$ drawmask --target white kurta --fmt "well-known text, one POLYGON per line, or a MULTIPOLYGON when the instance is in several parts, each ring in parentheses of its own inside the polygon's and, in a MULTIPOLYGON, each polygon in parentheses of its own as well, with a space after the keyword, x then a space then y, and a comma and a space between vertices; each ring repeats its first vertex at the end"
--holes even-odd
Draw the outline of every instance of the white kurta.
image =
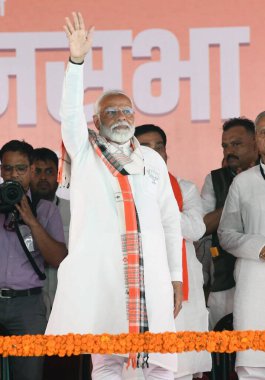
MULTIPOLYGON (((208 331, 208 312, 205 303, 205 299, 203 289, 203 279, 202 266, 196 256, 193 241, 197 241, 205 232, 205 225, 203 221, 203 214, 201 201, 199 192, 195 185, 189 181, 178 179, 181 189, 183 197, 183 209, 181 213, 181 228, 182 234, 186 242, 189 288, 189 296, 188 301, 184 301, 182 309, 179 315, 175 320, 176 329, 179 331, 208 331)), ((210 353, 206 351, 199 352, 194 351, 180 354, 179 353, 178 364, 178 371, 175 378, 190 374, 209 371, 211 370, 212 362, 210 353)))
MULTIPOLYGON (((235 276, 236 286, 234 304, 234 330, 265 330, 265 304, 264 300, 265 288, 265 262, 258 257, 261 250, 265 245, 265 181, 260 172, 259 165, 252 168, 236 176, 230 188, 226 201, 218 231, 220 242, 223 247, 237 258, 235 269, 235 276)), ((236 366, 265 367, 265 352, 249 350, 237 353, 236 366)))
MULTIPOLYGON (((201 201, 199 192, 195 185, 189 181, 178 179, 182 191, 183 201, 183 209, 181 213, 181 228, 183 237, 186 239, 186 247, 189 283, 189 297, 188 301, 184 301, 182 309, 175 320, 176 331, 208 331, 208 312, 205 303, 205 299, 203 289, 203 281, 202 266, 196 256, 195 250, 193 245, 193 241, 197 240, 205 233, 205 227, 202 216, 203 214, 201 201)), ((210 371, 212 364, 211 355, 206 351, 199 352, 193 351, 184 353, 178 354, 178 370, 174 377, 177 378, 201 372, 210 371)), ((123 374, 125 379, 136 380, 145 379, 140 371, 128 370, 124 369, 123 374)))
MULTIPOLYGON (((119 225, 112 183, 116 181, 89 143, 87 127, 83 110, 83 67, 69 63, 64 83, 62 107, 61 111, 63 140, 71 159, 71 186, 70 190, 71 214, 69 254, 60 266, 58 273, 58 287, 46 334, 82 333, 108 333, 117 334, 129 331, 126 310, 125 282, 119 225)), ((149 328, 151 332, 175 331, 173 312, 173 297, 172 280, 182 280, 181 245, 182 241, 179 210, 172 191, 165 163, 158 154, 149 148, 142 147, 145 167, 145 175, 130 175, 129 179, 132 189, 141 227, 144 264, 145 291, 149 328)), ((176 370, 177 365, 176 355, 166 354, 152 354, 149 360, 171 370, 176 370)))

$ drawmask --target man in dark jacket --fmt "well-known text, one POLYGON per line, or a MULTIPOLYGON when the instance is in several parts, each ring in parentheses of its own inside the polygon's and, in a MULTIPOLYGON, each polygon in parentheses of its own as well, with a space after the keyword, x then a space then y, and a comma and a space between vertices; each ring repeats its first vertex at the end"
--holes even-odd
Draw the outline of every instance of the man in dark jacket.
POLYGON ((234 177, 241 172, 255 165, 258 158, 258 154, 255 141, 255 128, 254 124, 251 120, 239 117, 227 120, 223 125, 222 144, 225 165, 221 168, 213 171, 207 175, 201 193, 205 215, 204 220, 206 227, 206 235, 212 234, 212 245, 211 249, 212 261, 212 268, 210 290, 210 294, 208 300, 208 304, 210 312, 210 327, 213 328, 222 317, 232 312, 234 288, 234 281, 233 274, 235 258, 221 248, 219 242, 217 234, 217 230, 228 191, 234 177))

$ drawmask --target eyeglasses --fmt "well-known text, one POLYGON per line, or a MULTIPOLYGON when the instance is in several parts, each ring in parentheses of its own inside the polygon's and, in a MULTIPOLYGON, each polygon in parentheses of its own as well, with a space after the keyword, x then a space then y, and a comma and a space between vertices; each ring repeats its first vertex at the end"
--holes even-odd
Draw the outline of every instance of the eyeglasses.
POLYGON ((25 174, 29 166, 29 165, 24 164, 8 165, 3 165, 3 163, 0 167, 1 167, 1 171, 5 173, 12 173, 14 169, 19 174, 25 174))
POLYGON ((134 114, 134 110, 130 107, 107 107, 103 112, 104 115, 109 118, 116 118, 120 112, 126 117, 132 117, 134 114))

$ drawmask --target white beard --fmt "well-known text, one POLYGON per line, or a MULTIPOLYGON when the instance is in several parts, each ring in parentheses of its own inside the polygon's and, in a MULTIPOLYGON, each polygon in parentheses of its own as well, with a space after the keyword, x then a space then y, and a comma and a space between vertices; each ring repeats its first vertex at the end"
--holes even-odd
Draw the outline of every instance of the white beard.
POLYGON ((106 127, 105 125, 101 123, 100 125, 99 134, 107 139, 111 141, 119 144, 123 144, 130 140, 133 136, 135 131, 135 126, 131 125, 127 122, 125 121, 121 121, 123 122, 118 122, 114 124, 110 127, 106 127), (119 126, 126 126, 129 128, 123 129, 118 129, 119 126))

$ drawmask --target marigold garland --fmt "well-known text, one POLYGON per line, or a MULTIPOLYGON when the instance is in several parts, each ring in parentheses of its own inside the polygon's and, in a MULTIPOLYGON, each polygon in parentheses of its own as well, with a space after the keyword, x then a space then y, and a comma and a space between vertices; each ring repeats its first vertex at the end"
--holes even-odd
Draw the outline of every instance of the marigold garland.
POLYGON ((148 332, 141 334, 131 334, 133 333, 114 335, 106 334, 96 335, 88 334, 84 335, 78 334, 71 334, 54 336, 48 335, 0 336, 0 355, 5 356, 30 356, 57 355, 61 357, 65 356, 78 355, 84 353, 119 354, 143 352, 168 353, 178 353, 188 351, 201 351, 205 350, 212 352, 228 353, 250 349, 265 351, 265 331, 232 331, 212 332, 179 332, 175 333, 169 332, 156 334, 148 332))

